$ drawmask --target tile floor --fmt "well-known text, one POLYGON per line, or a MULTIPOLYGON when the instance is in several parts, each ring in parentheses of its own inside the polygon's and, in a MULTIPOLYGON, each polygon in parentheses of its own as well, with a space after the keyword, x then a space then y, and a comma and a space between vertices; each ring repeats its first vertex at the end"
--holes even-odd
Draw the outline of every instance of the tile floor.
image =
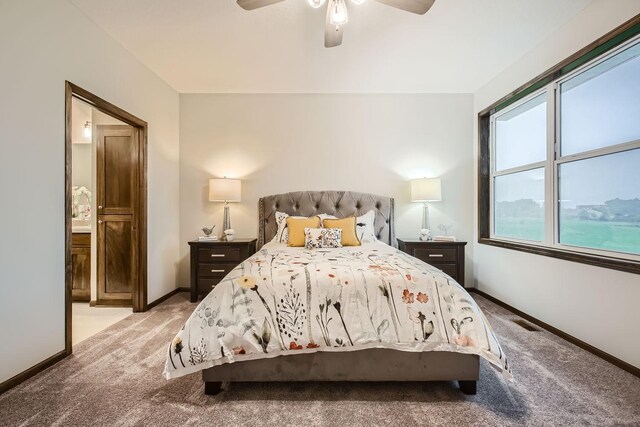
POLYGON ((72 312, 72 345, 74 346, 84 340, 125 318, 132 314, 132 308, 106 307, 90 307, 88 303, 73 303, 72 312))

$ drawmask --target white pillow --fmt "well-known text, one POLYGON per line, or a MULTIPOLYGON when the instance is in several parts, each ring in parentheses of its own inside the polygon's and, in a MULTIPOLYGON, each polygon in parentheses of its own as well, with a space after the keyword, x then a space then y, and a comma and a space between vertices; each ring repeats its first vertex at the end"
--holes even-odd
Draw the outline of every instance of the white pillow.
MULTIPOLYGON (((275 218, 278 229, 274 237, 270 242, 277 243, 288 243, 288 228, 286 219, 291 215, 281 212, 275 212, 275 218)), ((307 218, 300 216, 295 216, 291 218, 307 218)))
POLYGON ((375 243, 377 240, 375 233, 374 223, 376 214, 374 210, 371 210, 366 213, 356 218, 356 234, 358 238, 362 244, 367 243, 375 243))
POLYGON ((326 219, 338 219, 338 218, 332 215, 326 214, 319 214, 315 216, 317 216, 320 218, 321 222, 321 227, 324 227, 323 222, 326 219))
MULTIPOLYGON (((371 210, 366 213, 356 218, 356 234, 361 243, 373 243, 377 241, 375 234, 374 222, 376 214, 374 210, 371 210)), ((288 243, 288 229, 286 219, 291 215, 281 212, 275 212, 275 218, 278 229, 274 237, 270 242, 279 243, 288 243)), ((327 214, 321 214, 317 215, 321 220, 321 225, 323 226, 322 221, 327 218, 332 219, 338 219, 335 216, 327 214)), ((292 218, 307 218, 303 216, 295 216, 292 218)))

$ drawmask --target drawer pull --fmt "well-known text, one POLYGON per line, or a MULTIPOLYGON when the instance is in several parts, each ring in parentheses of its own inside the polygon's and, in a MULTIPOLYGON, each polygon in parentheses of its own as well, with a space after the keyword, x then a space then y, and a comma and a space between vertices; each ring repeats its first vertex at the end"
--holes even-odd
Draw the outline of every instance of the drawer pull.
POLYGON ((430 254, 427 256, 435 258, 441 258, 445 256, 442 254, 430 254))
POLYGON ((220 270, 213 269, 212 268, 211 273, 224 273, 225 271, 224 269, 220 270))
POLYGON ((214 258, 221 258, 225 257, 225 254, 211 254, 211 257, 214 258))

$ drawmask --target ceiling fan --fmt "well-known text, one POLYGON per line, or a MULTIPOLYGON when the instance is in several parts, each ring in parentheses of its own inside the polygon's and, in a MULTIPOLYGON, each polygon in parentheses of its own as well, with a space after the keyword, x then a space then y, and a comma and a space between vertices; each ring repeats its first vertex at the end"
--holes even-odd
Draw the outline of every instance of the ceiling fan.
MULTIPOLYGON (((343 27, 348 21, 347 0, 307 0, 310 5, 314 8, 320 8, 326 1, 328 4, 327 9, 325 29, 325 48, 334 47, 342 44, 343 31, 343 27)), ((436 0, 375 0, 381 3, 396 8, 417 14, 424 15, 433 5, 436 0)), ((252 10, 284 1, 285 0, 237 0, 238 5, 247 10, 252 10)), ((366 0, 349 0, 358 6, 366 0)))

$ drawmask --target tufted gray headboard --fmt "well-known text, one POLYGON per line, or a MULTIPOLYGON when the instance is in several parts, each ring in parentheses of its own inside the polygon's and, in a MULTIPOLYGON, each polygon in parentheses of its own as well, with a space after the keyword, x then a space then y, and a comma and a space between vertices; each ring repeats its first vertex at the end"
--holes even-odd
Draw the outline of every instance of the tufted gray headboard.
POLYGON ((374 225, 376 236, 379 240, 392 246, 397 246, 394 230, 394 199, 370 194, 345 191, 301 191, 267 196, 259 199, 259 220, 258 249, 273 239, 277 231, 275 216, 276 211, 299 216, 311 216, 319 214, 329 214, 341 218, 352 216, 359 216, 366 213, 370 210, 374 210, 376 214, 374 225))

